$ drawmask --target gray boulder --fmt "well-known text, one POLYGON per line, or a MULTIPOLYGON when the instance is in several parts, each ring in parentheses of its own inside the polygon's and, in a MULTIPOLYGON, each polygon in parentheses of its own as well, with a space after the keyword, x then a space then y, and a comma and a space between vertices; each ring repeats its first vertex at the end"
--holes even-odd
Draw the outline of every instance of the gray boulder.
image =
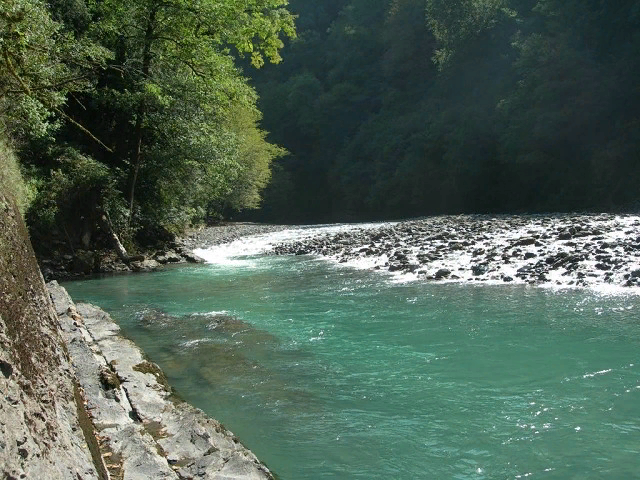
POLYGON ((450 269, 442 268, 435 273, 434 278, 438 280, 448 277, 451 273, 450 269))

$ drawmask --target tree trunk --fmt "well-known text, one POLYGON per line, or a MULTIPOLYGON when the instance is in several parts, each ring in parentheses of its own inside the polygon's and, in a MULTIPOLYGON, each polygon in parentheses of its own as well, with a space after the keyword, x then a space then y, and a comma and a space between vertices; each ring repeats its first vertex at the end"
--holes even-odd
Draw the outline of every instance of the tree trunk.
MULTIPOLYGON (((127 220, 127 226, 129 226, 133 215, 135 196, 135 189, 141 166, 143 162, 142 148, 143 140, 143 123, 146 112, 146 106, 144 98, 139 103, 134 130, 136 148, 132 164, 131 180, 129 196, 129 216, 127 220)), ((152 59, 152 54, 151 50, 154 38, 154 33, 155 21, 157 13, 157 6, 150 11, 145 33, 142 58, 142 83, 148 79, 150 71, 152 59)))
POLYGON ((144 256, 138 255, 130 256, 127 251, 119 239, 114 229, 107 212, 102 217, 103 222, 107 227, 110 236, 115 249, 118 256, 124 263, 128 263, 134 261, 144 260, 144 256))
POLYGON ((127 227, 129 226, 133 215, 135 192, 135 188, 139 171, 142 161, 142 118, 144 114, 144 106, 141 101, 135 128, 137 140, 137 146, 135 160, 133 164, 133 169, 130 189, 129 204, 129 215, 127 221, 127 227))

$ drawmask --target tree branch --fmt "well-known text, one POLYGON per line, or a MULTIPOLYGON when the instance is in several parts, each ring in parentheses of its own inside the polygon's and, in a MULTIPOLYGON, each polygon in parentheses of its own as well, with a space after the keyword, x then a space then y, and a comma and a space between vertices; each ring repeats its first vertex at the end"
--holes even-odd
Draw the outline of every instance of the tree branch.
POLYGON ((69 121, 87 135, 93 140, 100 145, 110 153, 114 153, 112 149, 106 145, 86 128, 65 113, 58 107, 54 107, 54 110, 63 117, 69 121))

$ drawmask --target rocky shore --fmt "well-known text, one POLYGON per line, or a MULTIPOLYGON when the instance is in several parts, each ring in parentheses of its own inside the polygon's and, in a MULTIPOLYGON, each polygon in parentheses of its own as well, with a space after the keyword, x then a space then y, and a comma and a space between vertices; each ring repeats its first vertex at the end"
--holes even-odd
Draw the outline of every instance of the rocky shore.
POLYGON ((410 278, 438 281, 520 283, 542 285, 591 287, 601 285, 612 285, 636 288, 640 285, 640 216, 601 214, 597 215, 559 214, 554 215, 483 216, 479 215, 440 216, 386 224, 371 228, 355 228, 349 230, 276 245, 271 252, 277 255, 321 255, 342 263, 385 271, 410 278))
MULTIPOLYGON (((54 281, 47 285, 59 320, 78 383, 78 393, 87 413, 84 428, 96 442, 89 446, 99 478, 124 479, 234 479, 261 480, 274 478, 270 471, 223 426, 200 411, 175 397, 163 373, 157 365, 147 361, 139 348, 119 334, 119 328, 106 312, 90 304, 74 304, 64 288, 54 281)), ((97 478, 91 475, 83 478, 97 478)))
POLYGON ((201 263, 205 261, 193 253, 193 249, 227 243, 243 237, 283 230, 287 226, 247 223, 222 223, 218 225, 188 230, 183 237, 179 237, 169 241, 161 242, 162 246, 155 248, 148 248, 128 262, 123 261, 113 250, 91 250, 77 249, 72 252, 66 250, 66 242, 60 242, 59 248, 51 250, 44 256, 40 254, 39 263, 45 280, 71 280, 94 274, 112 274, 134 272, 149 272, 159 270, 168 265, 192 263, 201 263))
POLYGON ((66 291, 55 282, 45 283, 21 215, 12 197, 0 190, 0 478, 8 480, 28 479, 67 480, 143 480, 170 479, 265 480, 274 478, 270 471, 225 428, 199 410, 179 400, 169 386, 162 371, 144 357, 139 348, 119 334, 119 328, 105 312, 91 305, 73 303, 66 291))
POLYGON ((9 480, 26 479, 80 479, 106 478, 99 475, 89 453, 88 441, 91 437, 84 434, 82 418, 85 413, 82 402, 77 402, 75 377, 67 349, 61 335, 59 322, 35 259, 22 218, 15 203, 4 191, 0 191, 0 478, 9 480))

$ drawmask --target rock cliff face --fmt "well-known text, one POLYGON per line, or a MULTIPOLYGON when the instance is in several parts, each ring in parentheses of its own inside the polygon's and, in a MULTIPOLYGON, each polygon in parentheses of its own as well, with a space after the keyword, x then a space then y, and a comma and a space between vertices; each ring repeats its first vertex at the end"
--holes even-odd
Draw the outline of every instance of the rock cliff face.
POLYGON ((7 479, 88 479, 101 478, 94 465, 81 423, 83 403, 78 401, 78 394, 70 358, 59 330, 59 323, 30 244, 24 224, 13 199, 0 191, 0 462, 0 477, 7 479))
POLYGON ((158 366, 146 360, 139 348, 119 335, 119 328, 105 312, 91 305, 73 303, 64 289, 54 281, 46 287, 20 215, 12 198, 0 191, 0 477, 9 480, 25 479, 106 480, 171 479, 266 480, 274 478, 267 468, 228 431, 219 423, 192 406, 176 401, 163 373, 158 366))

